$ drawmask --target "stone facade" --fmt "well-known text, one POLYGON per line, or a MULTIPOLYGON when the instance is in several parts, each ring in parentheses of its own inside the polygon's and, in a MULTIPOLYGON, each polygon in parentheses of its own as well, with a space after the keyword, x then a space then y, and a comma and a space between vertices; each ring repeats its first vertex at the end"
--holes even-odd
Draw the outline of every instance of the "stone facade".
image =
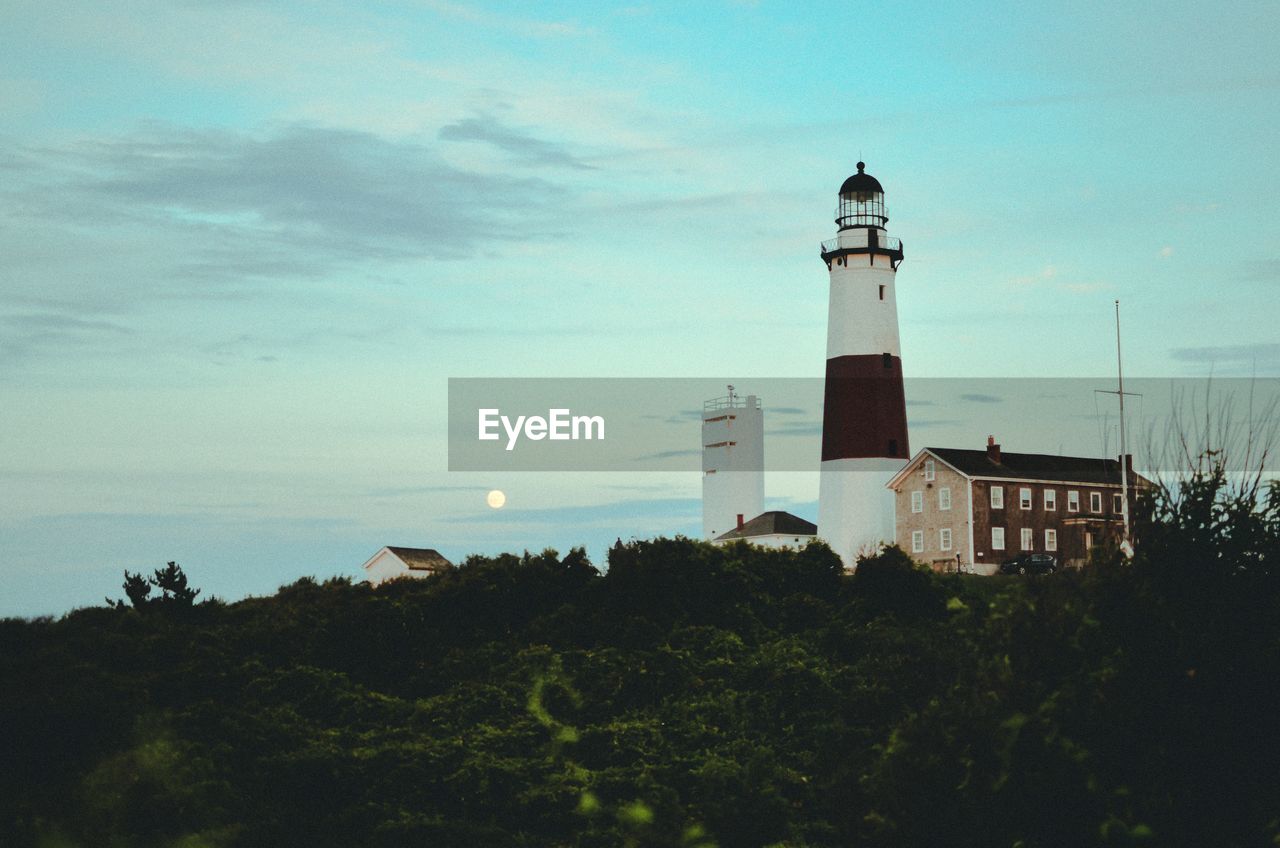
POLYGON ((957 554, 960 554, 960 567, 965 569, 974 560, 970 548, 970 512, 968 480, 951 467, 930 457, 922 456, 914 462, 908 478, 895 488, 895 542, 918 561, 931 565, 936 571, 954 571, 957 567, 957 554), (933 471, 931 480, 927 468, 930 462, 933 471), (947 536, 950 532, 949 547, 947 536))

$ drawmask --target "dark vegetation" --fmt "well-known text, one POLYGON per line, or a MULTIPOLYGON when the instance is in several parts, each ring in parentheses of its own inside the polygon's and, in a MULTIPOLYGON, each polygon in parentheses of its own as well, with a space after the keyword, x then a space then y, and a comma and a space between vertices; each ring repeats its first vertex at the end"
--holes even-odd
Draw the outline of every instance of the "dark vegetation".
POLYGON ((1005 846, 1275 846, 1280 832, 1280 497, 1275 490, 1234 490, 1216 470, 1160 500, 1132 563, 1101 555, 1084 571, 1030 579, 935 576, 892 548, 845 579, 825 546, 788 553, 662 539, 616 546, 602 577, 581 552, 472 559, 447 576, 381 587, 302 579, 268 598, 196 604, 184 579, 166 568, 150 582, 131 575, 130 604, 74 611, 60 620, 0 621, 0 845, 114 846, 1005 846))

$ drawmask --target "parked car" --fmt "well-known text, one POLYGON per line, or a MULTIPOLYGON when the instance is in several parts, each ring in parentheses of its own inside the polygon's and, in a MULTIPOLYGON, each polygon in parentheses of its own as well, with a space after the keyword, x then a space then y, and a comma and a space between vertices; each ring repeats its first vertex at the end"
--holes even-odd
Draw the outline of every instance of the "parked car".
POLYGON ((1058 561, 1053 555, 1045 553, 1024 553, 1004 561, 1000 566, 999 570, 1001 574, 1045 574, 1052 573, 1058 570, 1058 561))

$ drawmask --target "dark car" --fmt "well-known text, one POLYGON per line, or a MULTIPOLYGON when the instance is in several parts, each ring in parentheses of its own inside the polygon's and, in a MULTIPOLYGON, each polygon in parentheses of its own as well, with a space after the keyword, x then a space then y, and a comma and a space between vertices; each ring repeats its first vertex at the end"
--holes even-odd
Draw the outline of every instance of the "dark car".
POLYGON ((1058 562, 1053 555, 1045 553, 1024 553, 1006 560, 1001 564, 999 569, 1001 574, 1049 574, 1058 570, 1058 562))

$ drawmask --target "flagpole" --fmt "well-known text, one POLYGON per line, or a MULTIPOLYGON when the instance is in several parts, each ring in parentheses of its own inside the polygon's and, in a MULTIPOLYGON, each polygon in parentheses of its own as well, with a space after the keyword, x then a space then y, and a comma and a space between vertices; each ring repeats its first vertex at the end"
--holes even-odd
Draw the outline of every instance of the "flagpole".
POLYGON ((1127 449, 1124 410, 1124 396, 1123 369, 1121 349, 1120 314, 1120 303, 1118 298, 1115 302, 1118 388, 1120 423, 1120 453, 1122 496, 1122 508, 1123 528, 1122 549, 1127 551, 1132 549, 1130 538, 1130 511, 1129 506, 1127 449))

